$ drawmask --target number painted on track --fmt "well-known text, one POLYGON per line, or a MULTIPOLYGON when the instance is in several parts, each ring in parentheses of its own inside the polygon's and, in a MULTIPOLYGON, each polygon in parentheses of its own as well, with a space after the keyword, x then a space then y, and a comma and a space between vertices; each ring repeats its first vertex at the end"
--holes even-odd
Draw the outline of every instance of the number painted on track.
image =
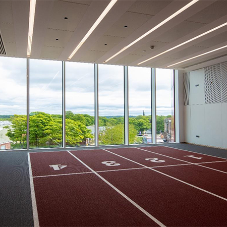
POLYGON ((60 170, 67 167, 67 165, 55 164, 57 165, 49 165, 50 168, 53 168, 53 170, 60 170))
POLYGON ((166 161, 164 160, 160 160, 157 158, 146 158, 145 160, 157 163, 162 163, 166 161))
POLYGON ((187 155, 184 157, 188 157, 196 159, 202 159, 202 157, 197 157, 193 155, 187 155))
POLYGON ((117 161, 104 161, 101 163, 107 166, 118 166, 121 164, 117 163, 115 162, 117 161))

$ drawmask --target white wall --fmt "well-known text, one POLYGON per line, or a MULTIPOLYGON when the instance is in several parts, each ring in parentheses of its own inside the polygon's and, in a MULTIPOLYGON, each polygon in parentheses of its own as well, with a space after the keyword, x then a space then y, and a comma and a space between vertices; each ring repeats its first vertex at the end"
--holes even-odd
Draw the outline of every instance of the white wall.
MULTIPOLYGON (((204 86, 205 72, 203 68, 198 70, 189 72, 190 82, 190 86, 189 105, 183 106, 184 112, 184 141, 190 143, 201 145, 204 145, 216 147, 227 148, 227 103, 219 103, 205 104, 205 97, 204 86)), ((222 77, 227 77, 227 75, 222 75, 222 77)))

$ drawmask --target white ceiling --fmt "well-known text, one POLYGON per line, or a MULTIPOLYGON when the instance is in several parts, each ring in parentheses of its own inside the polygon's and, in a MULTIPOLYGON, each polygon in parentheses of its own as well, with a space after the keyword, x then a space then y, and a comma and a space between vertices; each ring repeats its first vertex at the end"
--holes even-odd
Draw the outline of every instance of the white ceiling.
MULTIPOLYGON (((118 0, 117 2, 83 45, 70 61, 83 62, 102 63, 120 50, 191 1, 189 0, 118 0)), ((37 0, 34 27, 34 31, 31 58, 37 59, 66 60, 111 0, 37 0)), ((140 62, 158 54, 181 43, 221 24, 227 21, 227 0, 201 0, 192 6, 111 60, 107 64, 136 66, 140 62), (154 45, 154 50, 149 47, 154 45)), ((0 1, 0 31, 6 51, 6 56, 13 57, 26 57, 27 49, 27 40, 29 17, 29 0, 8 0, 6 1, 0 1)), ((220 29, 140 65, 143 67, 155 67, 164 68, 170 65, 222 46, 227 44, 227 26, 220 29)), ((227 55, 227 48, 174 66, 172 68, 186 68, 227 55)))

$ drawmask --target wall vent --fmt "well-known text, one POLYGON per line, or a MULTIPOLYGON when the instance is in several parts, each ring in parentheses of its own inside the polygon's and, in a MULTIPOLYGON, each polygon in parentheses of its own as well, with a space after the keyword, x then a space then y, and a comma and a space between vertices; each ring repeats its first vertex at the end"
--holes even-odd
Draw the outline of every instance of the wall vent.
POLYGON ((5 46, 4 48, 3 40, 1 34, 0 35, 0 55, 6 55, 5 46))

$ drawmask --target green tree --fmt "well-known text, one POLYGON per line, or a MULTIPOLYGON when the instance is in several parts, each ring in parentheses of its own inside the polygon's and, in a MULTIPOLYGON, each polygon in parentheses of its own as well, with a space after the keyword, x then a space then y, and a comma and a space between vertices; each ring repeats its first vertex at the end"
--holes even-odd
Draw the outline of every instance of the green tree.
POLYGON ((91 134, 91 130, 87 129, 85 125, 81 123, 70 119, 66 119, 66 144, 71 146, 78 145, 83 142, 85 142, 86 138, 93 138, 93 135, 91 134))
POLYGON ((44 138, 47 138, 48 135, 46 130, 48 130, 48 127, 53 120, 53 119, 50 114, 49 114, 42 112, 32 112, 29 121, 29 140, 31 145, 34 145, 39 148, 40 144, 43 144, 49 140, 45 140, 44 138))
MULTIPOLYGON (((108 145, 112 144, 114 145, 123 144, 124 142, 124 125, 122 124, 118 124, 120 125, 111 126, 107 126, 104 131, 100 132, 99 136, 100 144, 108 145)), ((130 143, 134 143, 137 133, 137 132, 133 125, 129 125, 129 141, 130 143)))
POLYGON ((15 115, 11 117, 12 126, 5 126, 4 128, 8 129, 6 135, 7 136, 11 139, 10 140, 14 142, 13 148, 15 145, 16 147, 19 142, 20 146, 20 147, 24 148, 26 146, 26 142, 27 126, 27 117, 24 115, 15 115))

